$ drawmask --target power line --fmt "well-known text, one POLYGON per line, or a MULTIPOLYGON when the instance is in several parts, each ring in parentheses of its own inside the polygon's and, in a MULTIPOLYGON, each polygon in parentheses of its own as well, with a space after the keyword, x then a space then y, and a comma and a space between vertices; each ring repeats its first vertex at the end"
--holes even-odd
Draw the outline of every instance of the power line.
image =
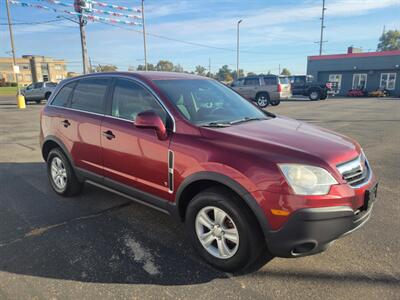
MULTIPOLYGON (((17 23, 13 22, 13 25, 36 25, 47 24, 57 22, 64 21, 61 19, 55 19, 51 20, 42 21, 30 22, 19 22, 17 23)), ((8 25, 8 23, 0 23, 0 25, 8 25)))

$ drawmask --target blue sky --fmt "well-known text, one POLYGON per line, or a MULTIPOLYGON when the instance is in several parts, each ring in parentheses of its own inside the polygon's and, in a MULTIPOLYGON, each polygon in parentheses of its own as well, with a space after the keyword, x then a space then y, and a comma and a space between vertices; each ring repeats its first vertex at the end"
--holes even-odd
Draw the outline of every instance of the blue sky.
MULTIPOLYGON (((148 36, 148 61, 154 63, 161 59, 166 59, 182 65, 185 70, 193 70, 197 64, 207 67, 210 59, 213 73, 226 63, 232 69, 236 69, 236 21, 243 18, 240 34, 241 44, 240 65, 246 72, 251 71, 259 73, 270 71, 277 73, 279 64, 295 73, 304 73, 306 69, 306 56, 318 54, 318 45, 313 42, 318 41, 322 0, 242 0, 238 1, 230 0, 219 1, 203 0, 146 0, 145 4, 147 31, 152 34, 222 48, 226 50, 196 46, 148 36)), ((366 51, 374 51, 385 24, 387 29, 400 29, 400 0, 326 0, 326 22, 324 54, 344 53, 349 45, 360 46, 366 51)), ((66 20, 59 22, 35 25, 14 25, 15 43, 18 57, 24 54, 35 54, 67 59, 69 71, 81 71, 81 57, 78 25, 66 20)), ((86 27, 89 56, 94 64, 116 64, 120 70, 127 70, 129 66, 135 66, 143 62, 143 43, 141 34, 130 29, 142 30, 141 28, 127 25, 118 28, 90 21, 86 27)), ((16 23, 52 20, 57 17, 57 13, 31 8, 19 7, 12 5, 12 17, 16 23)), ((7 56, 10 49, 8 30, 7 26, 0 25, 0 57, 7 56)), ((140 0, 120 1, 103 0, 104 2, 134 7, 140 6, 140 0)), ((0 0, 0 23, 6 23, 5 0, 0 0)), ((25 2, 57 7, 39 0, 19 0, 25 2)), ((73 0, 62 0, 71 4, 73 0)))

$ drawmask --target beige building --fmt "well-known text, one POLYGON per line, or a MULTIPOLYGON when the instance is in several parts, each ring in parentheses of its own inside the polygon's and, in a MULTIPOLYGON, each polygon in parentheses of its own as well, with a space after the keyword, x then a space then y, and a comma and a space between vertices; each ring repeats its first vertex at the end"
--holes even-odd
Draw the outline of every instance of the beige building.
MULTIPOLYGON (((17 58, 17 65, 19 66, 20 72, 18 75, 19 81, 21 85, 27 85, 33 82, 49 81, 58 82, 66 78, 67 78, 66 61, 55 59, 48 57, 32 55, 23 55, 22 58, 17 58)), ((15 82, 13 71, 13 63, 12 58, 0 58, 0 81, 11 82, 15 82)))

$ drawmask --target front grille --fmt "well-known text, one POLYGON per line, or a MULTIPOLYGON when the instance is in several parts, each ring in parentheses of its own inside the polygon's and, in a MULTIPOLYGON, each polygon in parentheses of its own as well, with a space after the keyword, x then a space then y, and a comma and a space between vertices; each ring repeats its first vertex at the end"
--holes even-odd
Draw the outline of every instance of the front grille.
POLYGON ((351 186, 357 186, 367 181, 370 171, 368 163, 364 155, 362 154, 354 159, 350 161, 337 165, 337 168, 341 174, 344 180, 351 186))

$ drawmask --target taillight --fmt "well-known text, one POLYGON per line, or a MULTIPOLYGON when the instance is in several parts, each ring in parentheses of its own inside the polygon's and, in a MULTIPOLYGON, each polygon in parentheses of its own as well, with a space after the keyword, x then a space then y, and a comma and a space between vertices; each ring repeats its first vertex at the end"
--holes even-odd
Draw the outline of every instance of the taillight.
POLYGON ((280 84, 278 84, 277 88, 277 92, 282 92, 282 85, 280 84))

